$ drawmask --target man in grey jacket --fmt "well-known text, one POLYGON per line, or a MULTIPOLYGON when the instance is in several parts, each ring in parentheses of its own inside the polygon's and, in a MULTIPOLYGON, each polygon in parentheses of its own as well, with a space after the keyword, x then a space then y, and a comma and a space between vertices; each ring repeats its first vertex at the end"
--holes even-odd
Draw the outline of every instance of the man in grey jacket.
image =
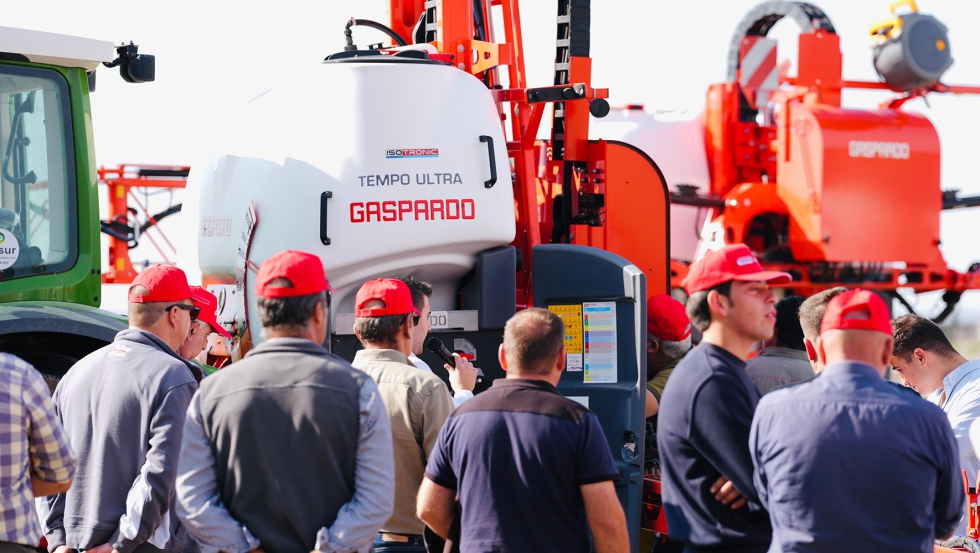
POLYGON ((74 486, 65 493, 50 497, 46 536, 50 552, 65 553, 70 549, 87 550, 91 553, 173 551, 183 553, 198 551, 197 546, 181 528, 172 508, 185 412, 198 385, 192 367, 176 353, 199 310, 191 304, 191 293, 183 271, 175 267, 156 266, 140 273, 129 290, 129 329, 119 332, 113 343, 86 356, 69 370, 56 389, 52 400, 79 460, 74 486))

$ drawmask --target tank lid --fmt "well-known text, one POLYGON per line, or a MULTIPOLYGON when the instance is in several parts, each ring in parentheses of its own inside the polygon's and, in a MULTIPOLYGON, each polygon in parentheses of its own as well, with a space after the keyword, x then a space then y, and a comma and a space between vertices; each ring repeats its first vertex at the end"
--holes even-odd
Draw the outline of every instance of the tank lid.
POLYGON ((322 63, 405 63, 447 65, 445 62, 431 59, 427 52, 419 50, 407 50, 398 52, 394 54, 384 54, 377 50, 354 50, 350 51, 342 51, 327 56, 322 63))

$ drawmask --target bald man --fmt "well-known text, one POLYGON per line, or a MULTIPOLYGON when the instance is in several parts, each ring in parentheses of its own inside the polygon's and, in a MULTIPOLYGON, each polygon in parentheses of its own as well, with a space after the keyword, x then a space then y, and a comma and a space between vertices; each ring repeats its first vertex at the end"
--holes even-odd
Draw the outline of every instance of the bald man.
POLYGON ((829 302, 815 346, 820 359, 827 363, 819 378, 768 394, 759 402, 750 432, 749 446, 755 468, 754 481, 761 502, 768 509, 773 529, 772 551, 933 551, 934 540, 948 538, 956 526, 965 503, 955 439, 944 413, 936 406, 885 381, 883 375, 892 355, 893 341, 887 306, 877 295, 864 289, 842 293, 829 302))

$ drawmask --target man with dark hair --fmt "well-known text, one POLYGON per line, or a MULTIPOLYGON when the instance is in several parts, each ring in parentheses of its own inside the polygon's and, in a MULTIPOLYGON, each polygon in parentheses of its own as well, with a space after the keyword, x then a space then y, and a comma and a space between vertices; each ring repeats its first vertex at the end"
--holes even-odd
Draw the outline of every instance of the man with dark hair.
POLYGON ((520 311, 507 322, 497 357, 507 377, 495 380, 492 387, 454 411, 442 432, 428 464, 418 499, 417 514, 437 535, 455 540, 461 553, 544 551, 589 553, 591 539, 598 553, 627 553, 630 547, 624 514, 613 484, 619 477, 606 439, 595 415, 585 407, 562 396, 557 389, 565 361, 564 341, 565 327, 561 319, 545 309, 533 308, 520 311), (457 496, 460 506, 459 535, 449 535, 456 513, 457 496))
POLYGON ((887 305, 877 294, 867 290, 854 290, 836 296, 828 304, 817 343, 819 355, 828 365, 818 378, 773 392, 759 402, 748 442, 754 465, 754 482, 763 506, 768 506, 773 528, 773 551, 837 552, 842 551, 933 551, 934 540, 949 538, 966 505, 957 455, 957 445, 948 421, 940 409, 882 379, 892 354, 892 332, 887 305))
POLYGON ((377 384, 388 413, 394 442, 395 467, 394 474, 395 494, 395 509, 389 520, 383 524, 374 542, 378 552, 424 552, 423 523, 415 515, 415 500, 422 482, 426 463, 435 445, 438 435, 454 406, 448 389, 442 380, 430 372, 419 371, 408 359, 413 343, 412 329, 420 323, 421 313, 414 307, 409 287, 398 279, 379 279, 366 282, 357 293, 355 300, 355 333, 365 349, 356 352, 353 365, 369 374, 377 384))
MULTIPOLYGON (((426 362, 418 357, 424 350, 427 335, 431 329, 429 318, 431 308, 429 299, 433 293, 433 289, 430 283, 418 280, 413 277, 397 277, 396 279, 405 283, 411 293, 414 307, 421 313, 420 323, 412 328, 413 341, 412 346, 412 354, 408 356, 411 363, 420 369, 432 373, 431 369, 426 362)), ((447 364, 443 365, 449 375, 450 384, 453 391, 453 403, 457 407, 472 397, 479 373, 469 360, 453 352, 456 367, 447 364)))
MULTIPOLYGON (((903 382, 921 394, 929 394, 927 399, 941 408, 946 414, 952 427, 959 449, 959 461, 962 470, 966 471, 970 487, 977 487, 976 477, 980 468, 980 463, 970 442, 969 430, 972 423, 980 417, 980 360, 969 361, 955 350, 940 327, 929 319, 910 314, 898 317, 891 322, 895 342, 894 353, 890 360, 892 366, 899 374, 903 382)), ((964 515, 956 530, 956 535, 965 535, 968 517, 964 515)))
POLYGON ((179 268, 159 265, 139 273, 128 292, 129 328, 118 333, 113 343, 86 356, 69 370, 53 394, 53 403, 77 455, 78 465, 74 484, 67 492, 49 497, 46 535, 49 551, 86 550, 98 553, 171 550, 184 553, 198 550, 192 538, 181 532, 173 508, 175 483, 186 409, 198 386, 195 376, 201 374, 177 353, 199 311, 193 304, 185 275, 179 268))
POLYGON ((760 507, 752 479, 752 464, 748 449, 748 437, 751 420, 760 396, 745 369, 745 362, 755 342, 773 337, 777 300, 767 284, 790 282, 789 274, 764 270, 749 249, 743 245, 730 245, 708 254, 691 266, 686 282, 689 295, 687 311, 694 325, 703 332, 703 341, 678 364, 662 398, 657 431, 662 470, 664 508, 672 535, 687 542, 689 550, 723 549, 762 553, 768 550, 771 538, 768 514, 760 507))
POLYGON ((806 298, 792 294, 779 300, 776 305, 776 323, 773 337, 763 342, 763 347, 756 356, 746 362, 746 370, 762 396, 776 388, 790 384, 801 382, 814 376, 813 370, 807 357, 803 331, 799 320, 799 308, 806 298))
POLYGON ((804 341, 807 357, 815 374, 819 374, 825 366, 824 362, 818 357, 815 344, 820 332, 821 323, 828 303, 835 297, 847 291, 845 287, 839 286, 822 291, 807 298, 799 307, 799 315, 800 323, 804 336, 804 341))
POLYGON ((241 553, 261 549, 276 552, 368 552, 379 527, 390 515, 394 506, 391 476, 394 468, 389 421, 374 381, 322 347, 327 335, 327 283, 319 257, 293 250, 276 253, 262 264, 255 281, 258 314, 265 340, 249 351, 244 359, 204 380, 188 411, 177 486, 177 511, 188 532, 209 552, 241 553))

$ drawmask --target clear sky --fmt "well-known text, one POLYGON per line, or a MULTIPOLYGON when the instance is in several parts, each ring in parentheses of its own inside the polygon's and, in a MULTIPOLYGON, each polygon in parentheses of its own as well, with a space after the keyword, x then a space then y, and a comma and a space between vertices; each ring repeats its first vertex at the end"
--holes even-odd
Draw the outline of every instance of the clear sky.
MULTIPOLYGON (((110 165, 122 162, 191 164, 200 156, 216 126, 250 98, 273 85, 279 77, 297 72, 344 47, 343 26, 350 16, 387 22, 387 2, 381 0, 241 2, 225 0, 172 0, 165 2, 124 2, 104 0, 37 0, 4 3, 2 24, 114 41, 135 41, 143 52, 157 55, 157 82, 132 86, 120 80, 115 70, 99 69, 97 90, 92 99, 98 164, 110 165)), ((643 103, 649 109, 701 109, 707 85, 724 79, 727 46, 736 23, 756 2, 749 0, 712 0, 673 2, 654 0, 594 0, 592 10, 593 85, 610 89, 612 104, 643 103)), ((943 188, 959 188, 965 193, 980 194, 980 157, 976 153, 976 130, 980 125, 980 97, 933 95, 928 109, 922 100, 911 101, 908 108, 928 114, 938 129, 943 148, 943 188)), ((874 80, 867 26, 888 16, 888 2, 884 0, 815 0, 830 17, 841 37, 845 78, 874 80)), ((943 79, 948 84, 980 84, 980 34, 975 31, 980 17, 980 2, 921 0, 919 10, 935 15, 949 27, 950 44, 955 63, 943 79)), ((555 2, 534 0, 522 3, 526 68, 531 85, 550 85, 554 52, 555 2)), ((943 213, 942 247, 952 267, 962 270, 980 257, 979 209, 943 213)), ((773 32, 780 41, 780 57, 795 60, 795 25, 784 21, 773 32)), ((844 105, 870 108, 887 97, 887 92, 845 91, 844 105)), ((384 39, 380 32, 355 28, 355 41, 362 45, 384 39)), ((877 229, 868 229, 868 236, 853 238, 874 240, 877 229)), ((912 205, 907 217, 917 216, 912 205)))

